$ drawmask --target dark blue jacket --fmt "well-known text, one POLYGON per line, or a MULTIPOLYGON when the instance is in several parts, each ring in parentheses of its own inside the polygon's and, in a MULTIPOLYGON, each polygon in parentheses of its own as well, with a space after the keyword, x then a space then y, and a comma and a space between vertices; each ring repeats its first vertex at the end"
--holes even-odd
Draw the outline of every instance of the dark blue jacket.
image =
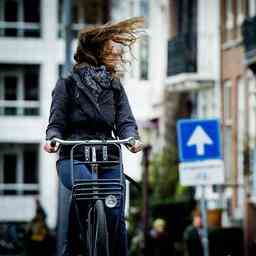
MULTIPOLYGON (((46 132, 46 139, 49 140, 54 137, 67 140, 94 139, 108 139, 112 138, 112 131, 117 138, 124 139, 130 137, 139 138, 137 126, 128 101, 127 96, 123 87, 119 79, 113 79, 111 83, 111 87, 104 89, 96 100, 90 91, 90 87, 83 83, 79 76, 75 71, 70 76, 58 80, 52 94, 52 102, 50 112, 49 123, 46 132)), ((60 158, 65 158, 69 157, 69 152, 68 148, 61 148, 60 153, 60 158)))

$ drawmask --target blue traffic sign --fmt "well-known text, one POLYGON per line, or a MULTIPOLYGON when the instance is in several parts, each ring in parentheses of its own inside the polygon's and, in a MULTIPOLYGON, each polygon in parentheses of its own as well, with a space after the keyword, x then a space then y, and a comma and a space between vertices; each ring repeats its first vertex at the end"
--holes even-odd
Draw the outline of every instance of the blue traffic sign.
POLYGON ((179 157, 181 162, 187 162, 203 160, 217 159, 221 159, 221 152, 220 129, 219 119, 184 119, 178 121, 177 125, 178 141, 179 153, 179 157))

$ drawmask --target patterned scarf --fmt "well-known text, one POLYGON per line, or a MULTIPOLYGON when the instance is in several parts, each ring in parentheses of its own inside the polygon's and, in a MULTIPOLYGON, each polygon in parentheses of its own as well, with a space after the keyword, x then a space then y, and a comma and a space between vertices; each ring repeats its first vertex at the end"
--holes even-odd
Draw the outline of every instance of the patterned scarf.
POLYGON ((77 70, 78 73, 84 85, 90 87, 92 93, 96 99, 97 102, 99 96, 102 91, 102 90, 110 88, 112 78, 110 72, 107 71, 105 66, 103 65, 102 65, 98 67, 85 66, 78 69, 77 70))

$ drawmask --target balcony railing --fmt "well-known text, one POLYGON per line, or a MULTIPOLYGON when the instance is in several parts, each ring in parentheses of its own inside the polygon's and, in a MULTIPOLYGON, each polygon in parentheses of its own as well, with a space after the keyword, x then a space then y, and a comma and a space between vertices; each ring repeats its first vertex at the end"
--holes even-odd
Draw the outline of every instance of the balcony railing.
POLYGON ((34 195, 39 193, 39 185, 37 184, 26 184, 22 183, 8 184, 2 184, 1 182, 0 187, 0 196, 3 195, 34 195))
POLYGON ((15 100, 0 100, 0 117, 3 116, 23 116, 21 115, 30 116, 35 116, 39 115, 40 102, 39 101, 35 101, 15 100))
POLYGON ((9 37, 7 36, 15 37, 40 37, 40 31, 41 27, 40 23, 24 22, 8 22, 0 20, 0 37, 9 37))
POLYGON ((176 75, 182 73, 187 73, 196 72, 197 70, 197 37, 195 33, 188 33, 184 34, 179 34, 174 38, 168 41, 168 59, 167 76, 171 76, 176 75))
POLYGON ((254 69, 256 69, 256 16, 252 17, 246 18, 244 22, 243 23, 242 28, 243 42, 245 50, 245 63, 249 66, 250 66, 254 69))

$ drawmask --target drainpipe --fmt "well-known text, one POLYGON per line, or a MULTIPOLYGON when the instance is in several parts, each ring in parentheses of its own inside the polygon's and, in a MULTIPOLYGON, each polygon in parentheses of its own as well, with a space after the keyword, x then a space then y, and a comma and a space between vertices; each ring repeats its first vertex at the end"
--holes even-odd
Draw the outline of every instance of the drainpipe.
POLYGON ((147 251, 148 249, 148 240, 149 222, 149 200, 148 195, 149 183, 148 179, 149 175, 149 157, 151 149, 151 146, 149 145, 145 145, 145 146, 143 149, 143 162, 144 166, 143 183, 143 255, 148 255, 147 251))

